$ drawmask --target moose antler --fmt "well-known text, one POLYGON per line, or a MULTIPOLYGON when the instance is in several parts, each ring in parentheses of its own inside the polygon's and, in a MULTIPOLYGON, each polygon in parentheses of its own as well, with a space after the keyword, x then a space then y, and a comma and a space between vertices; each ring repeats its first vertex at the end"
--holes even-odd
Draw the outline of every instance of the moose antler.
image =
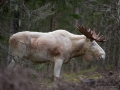
POLYGON ((6 0, 1 0, 0 5, 1 6, 4 4, 6 0))
POLYGON ((78 24, 77 29, 88 38, 92 40, 94 40, 98 42, 103 42, 107 41, 103 35, 100 36, 100 32, 99 34, 96 34, 96 32, 91 30, 90 28, 89 31, 85 28, 82 26, 81 28, 78 24))

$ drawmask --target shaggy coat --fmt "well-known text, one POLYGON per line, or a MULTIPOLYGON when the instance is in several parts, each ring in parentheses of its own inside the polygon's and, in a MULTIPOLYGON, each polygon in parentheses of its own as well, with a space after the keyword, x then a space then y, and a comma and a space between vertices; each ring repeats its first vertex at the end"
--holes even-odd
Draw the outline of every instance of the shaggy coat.
POLYGON ((16 60, 16 61, 20 59, 24 58, 28 60, 32 61, 36 63, 50 62, 54 62, 55 66, 54 67, 54 75, 55 77, 59 77, 60 75, 60 71, 63 63, 65 63, 69 62, 72 58, 80 56, 83 56, 83 59, 86 61, 90 61, 95 57, 98 59, 105 59, 105 53, 103 49, 94 41, 89 40, 86 36, 82 35, 76 35, 69 32, 65 30, 57 30, 55 31, 46 33, 38 32, 33 32, 27 31, 19 32, 15 34, 12 35, 9 40, 9 44, 13 54, 16 60))

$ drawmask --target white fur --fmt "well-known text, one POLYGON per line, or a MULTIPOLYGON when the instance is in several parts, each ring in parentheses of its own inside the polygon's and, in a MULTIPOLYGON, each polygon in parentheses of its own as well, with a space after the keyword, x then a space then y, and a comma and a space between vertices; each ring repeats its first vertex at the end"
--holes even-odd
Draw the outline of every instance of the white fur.
POLYGON ((94 41, 92 42, 83 35, 76 35, 69 32, 65 30, 57 30, 55 31, 46 33, 38 32, 33 32, 27 31, 19 32, 15 34, 14 34, 10 37, 9 44, 11 48, 13 55, 18 57, 21 58, 25 58, 32 61, 37 63, 48 62, 53 62, 55 63, 54 72, 54 76, 59 78, 61 69, 63 63, 65 63, 69 62, 72 58, 80 56, 84 55, 83 56, 85 61, 91 61, 93 57, 100 58, 105 58, 105 53, 103 49, 94 41))

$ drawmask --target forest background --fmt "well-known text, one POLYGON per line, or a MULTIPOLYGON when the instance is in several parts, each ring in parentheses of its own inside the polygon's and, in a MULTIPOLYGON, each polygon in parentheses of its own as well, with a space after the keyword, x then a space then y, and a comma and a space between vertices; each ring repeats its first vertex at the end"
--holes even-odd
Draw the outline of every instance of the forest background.
MULTIPOLYGON (((102 61, 94 59, 92 62, 87 63, 82 60, 82 57, 76 58, 72 60, 68 64, 64 65, 62 71, 76 73, 78 73, 84 70, 93 69, 101 70, 106 69, 119 69, 120 67, 120 0, 6 0, 6 1, 0 8, 0 67, 3 68, 7 66, 11 59, 7 56, 11 54, 9 50, 9 44, 8 46, 9 37, 14 33, 21 31, 29 31, 46 32, 53 31, 59 29, 64 29, 72 33, 77 34, 81 34, 76 28, 77 24, 85 26, 88 30, 90 28, 99 32, 109 39, 108 40, 108 41, 104 43, 99 43, 100 46, 104 49, 106 53, 106 57, 105 61, 102 61)), ((53 71, 53 63, 35 64, 28 62, 23 62, 25 67, 31 67, 39 71, 53 71)), ((2 0, 0 0, 1 3, 2 0)))

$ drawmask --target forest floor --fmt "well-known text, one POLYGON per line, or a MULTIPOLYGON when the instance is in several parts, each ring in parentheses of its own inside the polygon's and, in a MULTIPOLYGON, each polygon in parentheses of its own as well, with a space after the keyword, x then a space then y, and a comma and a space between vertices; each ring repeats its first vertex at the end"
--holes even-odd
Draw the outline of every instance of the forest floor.
POLYGON ((13 70, 1 69, 0 72, 0 90, 120 90, 120 72, 116 70, 112 69, 106 69, 102 70, 96 69, 92 69, 81 71, 80 73, 68 72, 63 71, 60 79, 58 79, 55 81, 54 82, 54 78, 52 74, 54 72, 37 72, 31 69, 21 68, 22 67, 17 67, 17 68, 13 70))
POLYGON ((39 81, 39 85, 42 89, 43 90, 120 90, 120 72, 112 69, 106 69, 99 71, 101 70, 94 69, 91 69, 87 70, 81 71, 81 73, 65 72, 62 73, 62 75, 61 79, 60 79, 55 82, 53 81, 53 77, 48 75, 48 77, 43 77, 41 81, 40 83, 39 81))

